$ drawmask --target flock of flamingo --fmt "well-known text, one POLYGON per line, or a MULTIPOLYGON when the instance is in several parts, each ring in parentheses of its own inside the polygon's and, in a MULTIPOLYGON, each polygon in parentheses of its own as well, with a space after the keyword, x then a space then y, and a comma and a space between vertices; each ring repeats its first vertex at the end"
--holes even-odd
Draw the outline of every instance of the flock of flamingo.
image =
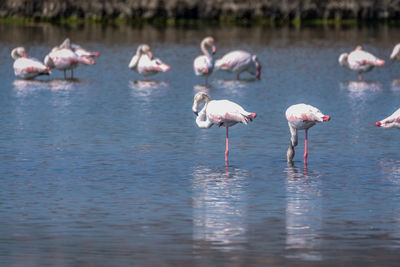
MULTIPOLYGON (((94 64, 93 58, 99 56, 99 52, 91 52, 73 43, 67 38, 61 45, 55 47, 45 56, 44 64, 35 58, 28 57, 23 47, 18 47, 12 50, 11 55, 14 60, 14 69, 15 75, 24 79, 32 79, 40 75, 50 75, 52 69, 64 71, 64 79, 66 79, 66 71, 70 70, 71 74, 70 78, 73 79, 73 69, 77 67, 79 63, 90 65, 94 64)), ((229 141, 229 127, 239 123, 246 124, 256 118, 256 113, 247 112, 240 105, 228 100, 211 100, 205 92, 198 92, 194 97, 192 109, 196 116, 196 123, 198 127, 207 129, 214 125, 226 127, 226 139, 225 164, 228 165, 229 141), (199 107, 204 101, 205 103, 202 109, 198 111, 199 107)), ((261 70, 261 65, 256 55, 240 50, 230 52, 214 62, 213 56, 217 50, 212 37, 206 37, 201 42, 200 47, 203 54, 195 58, 193 63, 194 73, 198 76, 204 77, 207 86, 209 76, 216 70, 232 73, 240 80, 240 73, 247 72, 260 80, 261 70)), ((308 129, 320 122, 329 121, 331 117, 322 113, 319 109, 307 104, 296 104, 291 106, 286 110, 286 114, 291 136, 287 153, 287 162, 292 164, 295 152, 294 148, 298 142, 298 130, 305 130, 304 164, 307 165, 308 147, 308 129)), ((172 69, 158 58, 154 58, 149 45, 143 44, 137 48, 136 54, 131 59, 128 67, 142 75, 146 81, 146 76, 154 75, 160 72, 166 72, 172 69)), ((362 80, 362 73, 370 71, 376 66, 383 66, 385 61, 364 50, 358 45, 355 50, 349 53, 344 53, 340 55, 338 60, 340 65, 358 73, 359 80, 362 80)), ((376 122, 376 126, 384 128, 400 128, 400 108, 390 116, 380 121, 376 122)), ((395 60, 400 60, 400 44, 396 44, 389 58, 395 60)))

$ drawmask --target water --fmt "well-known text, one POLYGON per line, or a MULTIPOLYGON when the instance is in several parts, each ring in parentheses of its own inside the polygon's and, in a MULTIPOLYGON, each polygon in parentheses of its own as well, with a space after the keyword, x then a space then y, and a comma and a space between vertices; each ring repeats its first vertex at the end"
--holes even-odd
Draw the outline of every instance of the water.
POLYGON ((306 265, 396 265, 400 258, 400 160, 398 131, 378 128, 375 123, 399 108, 400 88, 400 63, 390 63, 364 75, 365 82, 357 82, 357 74, 340 67, 336 61, 340 53, 350 51, 359 44, 387 61, 400 29, 384 27, 338 28, 244 28, 168 29, 92 26, 69 28, 45 25, 0 25, 0 104, 0 227, 0 266, 145 266, 164 265, 199 266, 306 265), (191 108, 193 95, 203 88, 204 80, 193 75, 192 64, 194 57, 200 54, 199 41, 209 34, 216 39, 218 57, 233 49, 246 49, 257 54, 263 66, 260 82, 245 74, 242 81, 236 81, 231 74, 214 73, 206 90, 212 99, 231 99, 259 116, 249 125, 236 125, 230 129, 230 159, 228 168, 224 166, 225 129, 216 127, 206 130, 198 129, 191 108), (10 50, 22 44, 31 56, 42 59, 47 52, 68 36, 76 43, 101 53, 95 65, 76 69, 75 80, 64 81, 62 72, 53 71, 52 76, 30 81, 22 81, 14 78, 10 50), (287 166, 285 156, 290 133, 283 113, 289 105, 303 102, 314 105, 333 117, 331 121, 313 127, 309 132, 309 163, 305 169, 302 160, 304 133, 300 133, 294 166, 287 166), (148 82, 140 81, 142 77, 126 68, 139 43, 150 43, 154 54, 173 67, 171 71, 150 78, 148 82))

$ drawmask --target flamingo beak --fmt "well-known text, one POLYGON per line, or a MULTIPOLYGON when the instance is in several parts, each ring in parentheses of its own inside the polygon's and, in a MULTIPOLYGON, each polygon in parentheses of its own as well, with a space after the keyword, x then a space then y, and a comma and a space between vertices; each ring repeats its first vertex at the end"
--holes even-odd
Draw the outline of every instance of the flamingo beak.
POLYGON ((198 111, 194 111, 194 113, 197 117, 198 115, 198 111))
POLYGON ((257 71, 256 75, 256 79, 259 80, 260 80, 261 72, 259 71, 257 71))
POLYGON ((25 58, 27 58, 28 57, 26 53, 24 51, 23 56, 25 58))
POLYGON ((381 127, 381 125, 382 125, 380 121, 378 121, 377 123, 376 121, 376 126, 381 127))
POLYGON ((212 47, 212 54, 215 54, 216 52, 216 47, 214 44, 212 47))
POLYGON ((323 121, 328 121, 332 118, 328 115, 324 115, 323 117, 323 121))
POLYGON ((94 57, 98 57, 100 55, 99 52, 94 52, 93 55, 94 57))

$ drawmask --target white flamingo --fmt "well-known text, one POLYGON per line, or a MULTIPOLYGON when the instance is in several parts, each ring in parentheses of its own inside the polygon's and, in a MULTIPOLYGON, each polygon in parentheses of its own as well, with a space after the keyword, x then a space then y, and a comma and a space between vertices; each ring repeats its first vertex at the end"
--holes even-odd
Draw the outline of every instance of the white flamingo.
POLYGON ((308 147, 308 129, 315 125, 317 123, 330 120, 330 115, 324 115, 321 111, 314 107, 310 105, 304 104, 297 104, 289 107, 286 111, 286 118, 287 118, 291 136, 289 147, 287 151, 287 162, 292 163, 295 154, 294 147, 297 146, 298 140, 298 130, 305 130, 305 143, 304 160, 304 164, 307 165, 308 147))
POLYGON ((371 71, 375 66, 383 66, 386 62, 383 60, 378 58, 370 53, 363 50, 361 46, 357 46, 355 50, 350 53, 342 53, 339 57, 339 62, 341 66, 346 67, 350 69, 358 72, 358 76, 359 80, 362 80, 362 73, 371 71))
POLYGON ((90 58, 79 56, 75 53, 69 48, 65 47, 61 47, 55 46, 51 51, 44 59, 46 66, 60 70, 64 70, 64 79, 66 79, 66 71, 69 70, 71 71, 71 79, 73 79, 73 69, 77 67, 79 63, 84 63, 82 64, 90 65, 94 64, 94 60, 90 58))
POLYGON ((220 127, 222 126, 226 127, 226 142, 225 161, 226 165, 228 164, 229 142, 229 127, 230 127, 238 123, 246 124, 256 117, 256 113, 251 113, 246 111, 239 105, 235 103, 228 100, 214 100, 210 101, 210 97, 206 94, 202 92, 198 92, 194 97, 194 103, 193 101, 192 111, 197 115, 196 122, 199 128, 209 129, 208 128, 215 124, 220 127), (198 111, 198 107, 204 100, 205 102, 204 106, 199 113, 198 111))
POLYGON ((211 37, 207 37, 202 40, 202 41, 200 45, 201 50, 203 54, 203 55, 196 57, 193 64, 195 74, 198 76, 204 76, 206 80, 206 86, 208 82, 208 77, 212 74, 214 67, 214 61, 213 56, 216 52, 216 48, 214 44, 214 39, 211 37), (212 54, 207 50, 207 46, 211 48, 212 54))
POLYGON ((68 48, 70 49, 79 56, 81 57, 85 57, 92 58, 97 57, 100 55, 99 52, 95 52, 89 51, 85 49, 79 45, 72 43, 71 43, 69 38, 66 38, 63 43, 58 47, 63 48, 68 48))
POLYGON ((240 77, 241 72, 247 72, 251 74, 256 76, 257 79, 260 79, 261 71, 261 66, 256 55, 252 55, 245 51, 240 50, 236 50, 228 53, 224 55, 221 59, 216 60, 215 67, 216 70, 220 70, 236 74, 239 81, 240 77))
POLYGON ((160 72, 166 72, 170 70, 170 66, 161 61, 159 58, 154 58, 150 49, 150 46, 146 44, 141 44, 137 49, 136 54, 132 58, 128 66, 131 69, 135 71, 144 76, 144 80, 146 80, 146 76, 154 75, 160 72))
POLYGON ((41 62, 37 59, 28 57, 23 46, 12 49, 11 56, 14 60, 13 66, 15 75, 24 79, 32 79, 40 75, 50 75, 50 68, 46 66, 41 62))
POLYGON ((400 43, 396 44, 398 45, 395 45, 390 56, 391 61, 392 60, 395 60, 400 61, 400 43))
POLYGON ((400 108, 397 110, 396 110, 393 114, 386 118, 380 121, 376 122, 376 124, 378 127, 387 128, 395 128, 400 129, 400 108))

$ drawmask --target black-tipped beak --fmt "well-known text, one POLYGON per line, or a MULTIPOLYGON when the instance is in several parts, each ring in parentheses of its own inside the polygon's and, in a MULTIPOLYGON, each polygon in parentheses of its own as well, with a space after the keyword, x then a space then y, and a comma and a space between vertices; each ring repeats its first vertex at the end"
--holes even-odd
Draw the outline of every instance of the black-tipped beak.
POLYGON ((194 113, 197 117, 198 115, 198 111, 195 111, 194 113))

